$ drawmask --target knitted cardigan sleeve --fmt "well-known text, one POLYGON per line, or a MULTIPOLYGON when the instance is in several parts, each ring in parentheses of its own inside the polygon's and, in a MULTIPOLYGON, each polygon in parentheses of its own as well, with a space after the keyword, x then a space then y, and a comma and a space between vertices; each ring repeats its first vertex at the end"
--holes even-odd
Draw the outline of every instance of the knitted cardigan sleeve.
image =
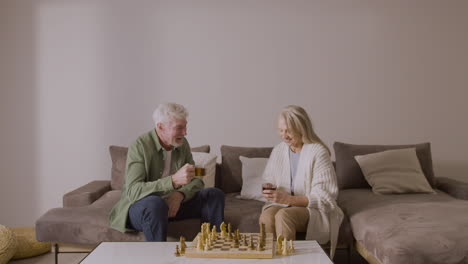
POLYGON ((313 208, 317 208, 325 211, 334 210, 336 206, 336 201, 338 194, 338 189, 336 176, 332 162, 328 152, 326 149, 319 145, 315 145, 310 153, 314 155, 313 160, 310 164, 311 183, 310 190, 307 195, 309 202, 308 207, 313 208))

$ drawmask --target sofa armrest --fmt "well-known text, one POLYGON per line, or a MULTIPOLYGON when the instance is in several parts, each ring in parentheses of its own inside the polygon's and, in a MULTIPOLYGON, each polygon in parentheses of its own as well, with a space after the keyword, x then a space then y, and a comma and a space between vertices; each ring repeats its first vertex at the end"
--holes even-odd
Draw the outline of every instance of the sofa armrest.
POLYGON ((77 207, 86 206, 91 204, 99 198, 105 193, 111 190, 110 181, 93 181, 72 191, 67 193, 63 197, 63 207, 77 207))
POLYGON ((440 191, 441 190, 458 199, 468 200, 468 183, 453 179, 444 177, 437 177, 436 179, 437 187, 440 191))

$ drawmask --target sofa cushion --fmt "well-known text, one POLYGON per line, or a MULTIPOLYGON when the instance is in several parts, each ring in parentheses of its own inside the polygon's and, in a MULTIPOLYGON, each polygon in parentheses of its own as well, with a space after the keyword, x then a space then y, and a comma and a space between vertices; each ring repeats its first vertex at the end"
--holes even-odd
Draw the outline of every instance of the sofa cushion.
MULTIPOLYGON (((105 241, 146 241, 142 232, 127 232, 123 233, 109 227, 108 216, 113 205, 120 199, 121 190, 115 190, 109 191, 91 205, 82 207, 66 208, 55 208, 48 211, 36 221, 36 235, 38 241, 56 241, 64 243, 85 244, 96 244, 105 241)), ((187 219, 181 221, 169 222, 167 238, 168 241, 178 241, 181 235, 185 236, 188 241, 192 240, 200 230, 200 219, 187 219)))
POLYGON ((378 194, 415 193, 434 193, 423 173, 414 148, 391 150, 364 155, 358 155, 354 157, 358 163, 365 178, 372 187, 373 192, 378 194))
POLYGON ((221 166, 221 177, 216 179, 216 186, 222 190, 226 193, 240 192, 242 187, 242 165, 239 156, 242 156, 250 158, 268 158, 270 155, 273 148, 269 147, 239 147, 223 145, 221 148, 222 161, 221 166))
MULTIPOLYGON (((108 148, 110 153, 112 162, 111 177, 111 188, 114 190, 121 190, 123 187, 125 179, 125 175, 126 163, 128 149, 127 147, 117 146, 112 145, 108 148)), ((209 153, 210 149, 210 145, 202 145, 202 146, 191 148, 192 152, 202 152, 209 153)))
POLYGON ((243 199, 252 199, 257 200, 262 202, 266 202, 267 200, 262 193, 262 183, 265 182, 262 177, 269 158, 247 158, 240 155, 240 159, 242 164, 242 188, 239 196, 243 199))
POLYGON ((437 188, 458 199, 467 200, 468 200, 468 182, 463 182, 455 179, 443 177, 438 177, 436 178, 437 188))
POLYGON ((201 145, 203 146, 196 147, 192 147, 191 150, 193 152, 209 153, 210 153, 210 146, 208 145, 201 145))
POLYGON ((338 203, 350 220, 355 239, 382 264, 389 263, 412 263, 416 264, 431 263, 465 263, 468 258, 468 242, 466 238, 468 234, 468 201, 458 200, 445 193, 438 191, 437 195, 429 194, 415 194, 381 195, 374 194, 370 189, 350 189, 340 191, 338 203))
POLYGON ((421 168, 431 187, 435 187, 434 175, 431 154, 430 143, 426 143, 411 145, 357 145, 335 142, 334 147, 336 163, 336 172, 339 189, 364 188, 370 188, 370 186, 365 179, 361 169, 353 156, 360 155, 364 155, 393 149, 414 148, 416 149, 416 153, 421 166, 421 168))
POLYGON ((214 187, 215 182, 216 166, 217 156, 214 154, 210 153, 192 152, 193 159, 196 167, 205 169, 205 175, 198 177, 204 182, 205 188, 210 187, 214 187))
POLYGON ((226 223, 231 223, 233 230, 238 229, 242 232, 252 233, 259 232, 259 218, 261 213, 262 207, 264 203, 259 201, 253 200, 245 200, 236 198, 240 193, 230 193, 225 195, 225 213, 224 218, 226 223))

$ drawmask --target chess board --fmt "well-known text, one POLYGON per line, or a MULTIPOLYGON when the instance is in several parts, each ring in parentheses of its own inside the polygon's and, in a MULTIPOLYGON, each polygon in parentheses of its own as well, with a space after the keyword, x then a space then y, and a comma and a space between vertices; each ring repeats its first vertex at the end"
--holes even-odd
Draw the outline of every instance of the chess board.
MULTIPOLYGON (((266 233, 265 244, 264 251, 258 251, 255 249, 249 249, 248 246, 243 246, 241 243, 238 248, 231 247, 232 241, 227 241, 227 239, 219 237, 221 236, 218 233, 217 239, 213 242, 212 249, 207 251, 203 250, 197 250, 197 246, 198 240, 201 235, 200 232, 193 241, 185 250, 185 256, 193 258, 228 258, 251 259, 273 258, 273 233, 266 233)), ((250 235, 252 235, 254 246, 256 249, 259 233, 241 233, 241 235, 246 235, 246 236, 250 242, 250 235)))

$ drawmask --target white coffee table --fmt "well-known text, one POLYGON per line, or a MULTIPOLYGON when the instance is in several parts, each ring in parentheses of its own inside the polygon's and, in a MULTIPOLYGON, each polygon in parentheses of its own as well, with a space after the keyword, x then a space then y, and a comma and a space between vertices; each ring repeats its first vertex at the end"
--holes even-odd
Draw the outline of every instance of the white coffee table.
POLYGON ((290 264, 297 263, 330 264, 334 264, 316 241, 294 241, 296 252, 288 256, 275 256, 271 259, 229 259, 207 258, 188 258, 183 256, 179 257, 174 256, 175 248, 179 243, 175 242, 103 242, 88 255, 81 263, 86 264, 98 264, 105 263, 122 264, 169 263, 206 264, 207 262, 212 263, 231 264, 254 263, 266 263, 270 264, 277 263, 286 263, 290 264))

